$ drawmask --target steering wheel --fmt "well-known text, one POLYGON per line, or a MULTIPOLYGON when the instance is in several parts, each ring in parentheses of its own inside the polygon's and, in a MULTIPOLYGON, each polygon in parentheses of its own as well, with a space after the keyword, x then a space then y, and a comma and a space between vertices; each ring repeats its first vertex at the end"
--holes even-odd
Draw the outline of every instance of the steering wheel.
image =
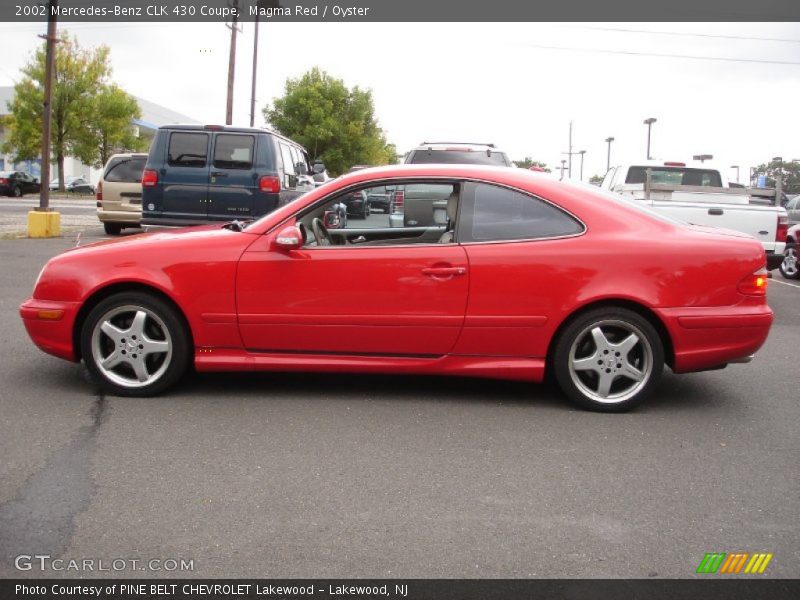
POLYGON ((328 246, 332 245, 332 239, 328 231, 320 218, 314 218, 311 223, 311 228, 318 246, 328 246))

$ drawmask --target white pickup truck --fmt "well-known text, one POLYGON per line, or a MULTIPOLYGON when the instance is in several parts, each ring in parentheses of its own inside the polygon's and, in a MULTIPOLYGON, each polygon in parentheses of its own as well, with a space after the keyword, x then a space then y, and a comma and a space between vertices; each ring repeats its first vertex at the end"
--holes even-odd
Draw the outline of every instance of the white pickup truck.
POLYGON ((752 203, 747 188, 731 186, 719 170, 702 165, 692 166, 677 162, 643 161, 637 164, 616 166, 609 169, 601 185, 602 189, 621 194, 646 204, 655 210, 677 219, 698 225, 719 227, 749 234, 761 242, 765 250, 768 270, 776 268, 782 263, 788 225, 788 214, 783 207, 762 203, 752 203))

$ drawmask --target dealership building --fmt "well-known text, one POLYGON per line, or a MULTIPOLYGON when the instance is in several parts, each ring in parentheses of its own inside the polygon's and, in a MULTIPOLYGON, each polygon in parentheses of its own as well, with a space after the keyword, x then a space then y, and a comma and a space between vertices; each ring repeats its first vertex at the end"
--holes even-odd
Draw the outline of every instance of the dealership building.
MULTIPOLYGON (((134 97, 141 111, 141 117, 132 121, 131 126, 134 130, 136 136, 149 140, 153 137, 156 129, 161 126, 180 123, 187 124, 197 124, 197 120, 165 107, 135 96, 134 97)), ((13 99, 14 91, 13 86, 0 86, 0 171, 9 170, 19 170, 28 172, 37 177, 41 176, 40 160, 15 162, 13 154, 3 153, 2 148, 5 141, 6 133, 3 128, 2 118, 10 112, 8 106, 13 99)), ((74 176, 82 177, 94 183, 98 180, 101 171, 82 163, 76 157, 66 157, 64 169, 67 177, 74 176)), ((51 169, 52 178, 58 177, 57 164, 52 164, 51 169)))

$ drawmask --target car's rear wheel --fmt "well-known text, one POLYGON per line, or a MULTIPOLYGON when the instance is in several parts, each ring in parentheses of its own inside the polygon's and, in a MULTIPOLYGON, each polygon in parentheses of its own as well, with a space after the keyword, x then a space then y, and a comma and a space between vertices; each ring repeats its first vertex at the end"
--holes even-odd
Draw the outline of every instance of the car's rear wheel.
POLYGON ((779 266, 779 270, 783 277, 790 279, 796 279, 800 278, 800 265, 798 265, 798 258, 797 245, 794 243, 787 243, 784 253, 784 259, 779 266))
POLYGON ((586 409, 603 412, 620 412, 628 410, 641 403, 657 384, 663 370, 664 360, 663 346, 658 333, 650 322, 636 312, 624 308, 609 307, 592 310, 581 315, 568 325, 559 337, 555 347, 552 362, 556 379, 564 393, 574 402, 586 409))
POLYGON ((122 226, 116 223, 111 223, 105 222, 104 227, 105 233, 109 235, 119 235, 122 230, 122 226))
POLYGON ((175 309, 165 301, 150 294, 139 292, 128 292, 114 295, 100 302, 88 315, 81 331, 81 352, 91 377, 108 392, 121 396, 150 396, 159 394, 178 381, 188 367, 190 355, 189 335, 182 319, 175 309))

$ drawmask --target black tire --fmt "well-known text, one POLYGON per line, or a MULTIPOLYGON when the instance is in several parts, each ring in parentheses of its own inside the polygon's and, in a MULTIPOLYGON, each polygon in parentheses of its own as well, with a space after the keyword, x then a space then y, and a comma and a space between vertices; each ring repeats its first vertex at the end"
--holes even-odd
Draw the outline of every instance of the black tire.
POLYGON ((22 197, 22 191, 20 187, 15 185, 12 189, 12 195, 17 198, 22 197))
POLYGON ((586 409, 599 412, 624 412, 642 403, 657 385, 663 371, 664 361, 663 344, 657 331, 649 321, 634 311, 619 307, 602 307, 582 314, 572 320, 560 334, 553 350, 551 363, 555 378, 565 395, 576 404, 586 409), (603 347, 595 341, 594 330, 599 327, 602 334, 603 347), (624 346, 616 347, 627 339, 633 346, 626 351, 624 346), (629 373, 641 375, 640 381, 629 377, 629 373), (603 382, 610 382, 608 389, 603 392, 603 382), (635 333, 636 341, 628 336, 635 333))
POLYGON ((105 233, 109 235, 119 235, 122 230, 122 225, 115 223, 104 222, 104 227, 105 233))
POLYGON ((186 371, 190 363, 192 350, 188 328, 182 316, 167 301, 145 292, 124 292, 107 297, 91 310, 83 323, 80 334, 80 347, 84 363, 92 379, 108 393, 119 396, 132 397, 146 397, 158 395, 179 381, 186 371), (126 353, 122 348, 130 350, 127 360, 136 359, 140 341, 147 344, 166 342, 169 351, 154 352, 152 356, 143 350, 140 361, 143 365, 149 360, 145 372, 154 371, 152 381, 137 379, 133 367, 122 362, 111 371, 105 370, 98 365, 106 351, 108 359, 115 352, 126 353), (133 320, 126 322, 128 313, 137 315, 141 312, 148 314, 140 337, 130 336, 136 341, 126 338, 116 341, 100 332, 102 323, 107 321, 113 323, 123 335, 135 330, 133 320))
POLYGON ((800 265, 798 262, 798 257, 797 244, 792 242, 787 242, 784 254, 784 259, 779 266, 779 271, 784 278, 791 279, 800 279, 800 265))
POLYGON ((370 216, 371 212, 371 210, 370 205, 368 201, 365 201, 364 204, 362 211, 361 218, 366 219, 370 216))

